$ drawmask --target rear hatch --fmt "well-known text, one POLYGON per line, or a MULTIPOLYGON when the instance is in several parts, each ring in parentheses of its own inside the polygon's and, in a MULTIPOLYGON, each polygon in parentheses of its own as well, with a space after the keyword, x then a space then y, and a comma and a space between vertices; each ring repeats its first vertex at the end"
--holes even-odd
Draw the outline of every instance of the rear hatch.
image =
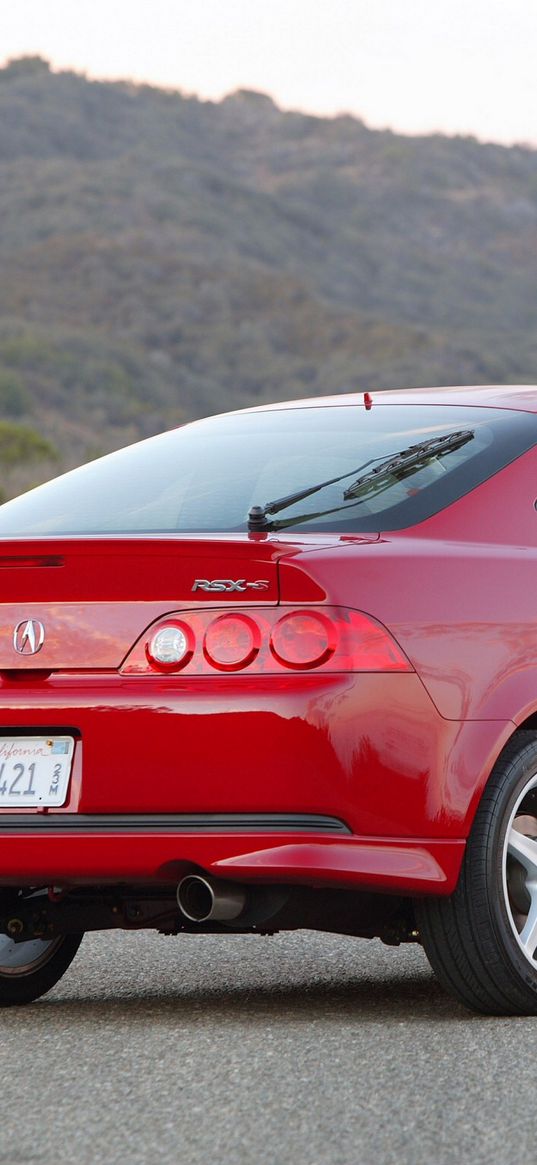
POLYGON ((149 537, 124 539, 96 538, 2 542, 0 552, 0 670, 24 669, 59 670, 116 669, 147 626, 168 612, 207 605, 214 607, 274 605, 278 602, 277 562, 280 555, 293 549, 265 539, 206 537, 196 539, 176 536, 172 538, 149 537), (39 627, 25 631, 28 620, 43 626, 44 639, 38 651, 32 653, 32 637, 40 639, 39 627))
MULTIPOLYGON (((327 707, 350 684, 346 675, 260 674, 239 676, 223 672, 204 677, 118 674, 119 669, 148 626, 173 612, 200 609, 261 608, 333 602, 333 580, 318 583, 317 561, 322 547, 341 545, 339 536, 238 536, 41 539, 0 543, 0 742, 8 762, 0 788, 0 813, 34 813, 37 806, 56 813, 113 814, 328 813, 345 819, 348 806, 348 779, 326 727, 324 711, 312 696, 319 687, 329 696, 327 707), (23 641, 29 622, 38 643, 40 624, 45 635, 39 650, 31 655, 23 641), (30 788, 35 752, 40 805, 30 788), (60 774, 58 787, 49 779, 47 766, 60 774), (22 799, 16 768, 23 772, 22 799)), ((376 534, 363 539, 365 552, 376 534)))

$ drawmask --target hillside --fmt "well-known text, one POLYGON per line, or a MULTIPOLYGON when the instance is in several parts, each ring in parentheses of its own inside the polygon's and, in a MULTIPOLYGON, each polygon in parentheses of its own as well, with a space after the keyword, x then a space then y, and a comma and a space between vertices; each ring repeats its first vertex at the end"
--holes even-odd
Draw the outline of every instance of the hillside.
POLYGON ((537 152, 438 136, 411 138, 370 130, 353 117, 323 119, 280 110, 264 95, 242 91, 217 104, 131 83, 96 83, 71 73, 55 74, 38 58, 12 62, 0 75, 0 418, 25 436, 19 461, 3 468, 4 488, 10 493, 85 458, 192 417, 252 403, 349 389, 490 381, 537 381, 537 152), (50 444, 33 444, 26 426, 50 444))

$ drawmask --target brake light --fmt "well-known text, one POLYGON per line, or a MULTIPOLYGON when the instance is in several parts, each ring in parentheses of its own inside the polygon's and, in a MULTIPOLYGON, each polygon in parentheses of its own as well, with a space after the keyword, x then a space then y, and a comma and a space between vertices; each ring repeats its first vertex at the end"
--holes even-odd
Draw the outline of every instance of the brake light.
POLYGON ((261 638, 258 626, 248 614, 234 613, 220 615, 210 623, 205 633, 203 645, 204 654, 208 662, 219 670, 229 671, 238 670, 248 666, 254 659, 258 652, 261 638))
POLYGON ((270 639, 270 646, 273 654, 280 663, 292 669, 298 670, 315 668, 327 661, 336 649, 336 629, 334 623, 321 612, 302 611, 290 613, 279 619, 272 631, 270 639))
POLYGON ((408 672, 414 669, 388 630, 374 618, 362 612, 340 607, 312 608, 303 609, 257 608, 253 611, 218 612, 207 609, 185 612, 176 618, 172 615, 150 628, 132 649, 120 671, 125 675, 156 674, 206 675, 219 673, 278 674, 293 672, 408 672))

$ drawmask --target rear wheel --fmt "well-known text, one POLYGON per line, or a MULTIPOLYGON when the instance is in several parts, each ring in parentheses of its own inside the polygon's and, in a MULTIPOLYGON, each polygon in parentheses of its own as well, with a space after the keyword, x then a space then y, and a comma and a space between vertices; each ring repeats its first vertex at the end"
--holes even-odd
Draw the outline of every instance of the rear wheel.
POLYGON ((468 842, 460 878, 455 894, 445 899, 423 899, 416 902, 416 917, 422 943, 433 969, 446 988, 469 1008, 490 1014, 537 1014, 537 735, 533 732, 524 731, 516 734, 499 759, 482 798, 468 842))
POLYGON ((63 975, 72 961, 80 945, 83 935, 77 934, 63 935, 51 940, 35 939, 17 943, 6 934, 0 936, 0 1006, 28 1003, 43 995, 55 985, 63 975))

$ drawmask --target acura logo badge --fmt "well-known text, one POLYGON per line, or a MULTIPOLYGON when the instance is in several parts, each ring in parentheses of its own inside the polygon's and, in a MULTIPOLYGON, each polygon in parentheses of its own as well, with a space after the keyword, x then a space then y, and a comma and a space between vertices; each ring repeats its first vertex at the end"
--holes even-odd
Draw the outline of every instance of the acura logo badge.
POLYGON ((30 619, 19 622, 14 630, 13 639, 13 645, 15 650, 20 654, 37 654, 41 649, 43 645, 45 637, 45 629, 43 624, 37 620, 30 619))

